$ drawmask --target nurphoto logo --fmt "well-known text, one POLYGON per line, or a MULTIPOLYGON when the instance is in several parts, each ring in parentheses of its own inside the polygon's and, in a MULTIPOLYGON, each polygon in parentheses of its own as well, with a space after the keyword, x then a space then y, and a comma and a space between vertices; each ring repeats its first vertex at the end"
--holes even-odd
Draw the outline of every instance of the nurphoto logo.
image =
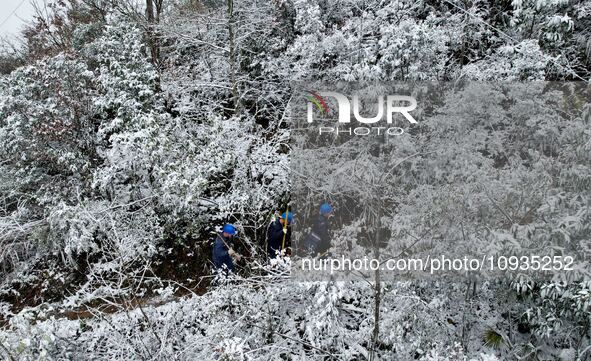
POLYGON ((334 134, 365 135, 374 134, 401 135, 405 132, 402 128, 390 126, 393 122, 394 116, 398 113, 411 124, 416 124, 417 120, 409 113, 417 108, 417 102, 414 97, 405 95, 379 95, 376 100, 377 112, 374 116, 363 116, 362 102, 358 95, 353 95, 351 100, 345 95, 341 93, 332 91, 307 91, 310 95, 306 97, 307 101, 307 123, 314 123, 314 113, 319 114, 324 120, 329 119, 334 117, 336 112, 338 122, 337 126, 323 126, 319 127, 319 134, 333 133, 334 134), (346 124, 351 123, 351 108, 354 117, 357 122, 367 125, 374 124, 384 120, 384 113, 387 126, 378 126, 342 127, 342 124, 346 124), (331 107, 325 99, 325 97, 332 97, 336 102, 336 107, 331 107))

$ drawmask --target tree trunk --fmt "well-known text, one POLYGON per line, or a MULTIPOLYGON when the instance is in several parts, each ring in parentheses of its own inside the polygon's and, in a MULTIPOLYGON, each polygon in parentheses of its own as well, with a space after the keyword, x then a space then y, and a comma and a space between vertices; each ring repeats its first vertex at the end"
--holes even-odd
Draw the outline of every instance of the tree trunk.
POLYGON ((234 109, 234 113, 237 114, 239 111, 239 104, 238 91, 236 81, 236 60, 235 37, 235 28, 234 5, 234 0, 227 0, 228 22, 229 44, 229 54, 230 80, 232 92, 232 105, 234 109))
MULTIPOLYGON (((158 40, 154 30, 154 25, 158 22, 160 17, 160 13, 162 9, 162 3, 160 0, 154 9, 154 0, 146 0, 146 16, 148 24, 147 25, 148 41, 150 48, 152 62, 154 66, 158 67, 160 54, 158 40)), ((159 89, 159 83, 158 86, 159 89)))
POLYGON ((154 22, 154 11, 153 0, 146 0, 146 16, 149 24, 153 24, 154 22))

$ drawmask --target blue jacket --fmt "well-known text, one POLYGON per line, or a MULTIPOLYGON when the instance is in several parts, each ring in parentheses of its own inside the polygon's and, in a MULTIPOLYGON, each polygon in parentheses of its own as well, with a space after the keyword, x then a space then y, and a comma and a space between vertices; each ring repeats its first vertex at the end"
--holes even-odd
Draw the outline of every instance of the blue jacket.
POLYGON ((212 254, 213 258, 214 265, 216 270, 222 269, 224 264, 232 272, 235 270, 233 261, 231 257, 228 252, 228 247, 232 247, 232 241, 223 237, 221 233, 217 235, 217 236, 214 242, 212 254))
MULTIPOLYGON (((277 254, 281 249, 283 242, 284 236, 283 229, 283 225, 281 224, 279 218, 277 220, 271 223, 267 231, 267 253, 269 258, 275 258, 277 254)), ((291 247, 291 227, 287 227, 287 234, 285 234, 285 247, 291 247)))
POLYGON ((319 254, 325 253, 329 249, 331 245, 329 232, 330 224, 328 218, 322 215, 318 215, 313 225, 310 233, 305 240, 305 252, 313 257, 319 254))

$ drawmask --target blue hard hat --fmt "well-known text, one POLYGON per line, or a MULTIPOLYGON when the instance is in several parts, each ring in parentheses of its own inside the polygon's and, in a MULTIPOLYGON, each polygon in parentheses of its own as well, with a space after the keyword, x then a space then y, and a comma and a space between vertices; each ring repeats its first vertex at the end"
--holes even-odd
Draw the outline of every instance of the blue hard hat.
POLYGON ((293 219, 293 214, 290 212, 284 212, 280 217, 280 218, 285 219, 287 218, 288 223, 291 223, 293 219))
POLYGON ((332 206, 330 204, 326 203, 325 203, 320 206, 320 213, 323 214, 327 214, 332 212, 333 210, 332 206))
POLYGON ((230 224, 225 224, 223 227, 223 232, 224 232, 230 235, 234 235, 236 234, 236 230, 234 226, 230 224))

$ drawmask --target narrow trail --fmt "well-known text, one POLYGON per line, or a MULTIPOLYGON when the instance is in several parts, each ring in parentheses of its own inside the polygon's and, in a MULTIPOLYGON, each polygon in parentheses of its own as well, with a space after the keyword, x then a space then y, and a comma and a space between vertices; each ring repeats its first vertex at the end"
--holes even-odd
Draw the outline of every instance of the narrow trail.
POLYGON ((156 307, 185 298, 190 295, 196 295, 201 296, 209 290, 205 287, 190 289, 181 289, 174 294, 163 298, 159 296, 144 297, 134 298, 117 302, 104 303, 97 306, 81 306, 71 309, 48 313, 48 317, 42 318, 38 318, 37 321, 42 321, 52 316, 56 318, 65 318, 71 320, 81 320, 95 318, 97 313, 109 315, 124 311, 132 311, 136 309, 151 306, 156 307))
MULTIPOLYGON (((67 309, 53 309, 51 305, 40 305, 36 307, 29 308, 30 311, 36 312, 35 323, 44 321, 53 318, 57 319, 80 320, 84 320, 96 318, 100 315, 110 315, 121 312, 126 312, 131 311, 145 307, 158 307, 176 301, 183 299, 191 295, 196 295, 201 296, 207 292, 209 288, 204 286, 191 288, 183 286, 177 290, 174 294, 164 297, 157 295, 142 297, 136 297, 127 299, 101 300, 95 300, 93 304, 83 305, 67 309), (50 307, 44 309, 43 306, 50 307)), ((6 329, 9 324, 10 318, 0 318, 0 329, 6 329)))
POLYGON ((54 312, 48 314, 48 317, 44 318, 38 318, 37 321, 43 321, 52 316, 56 318, 66 318, 69 320, 82 320, 96 318, 98 312, 103 315, 110 315, 125 311, 132 311, 139 308, 148 307, 156 307, 180 300, 190 295, 197 294, 195 295, 201 296, 207 292, 207 288, 197 288, 190 291, 186 291, 181 295, 175 294, 166 298, 162 298, 158 296, 152 297, 135 298, 118 303, 107 303, 97 306, 81 306, 73 309, 54 312))
MULTIPOLYGON (((174 262, 169 259, 162 259, 159 268, 152 272, 158 279, 158 284, 172 286, 174 290, 170 295, 164 296, 157 294, 153 285, 146 285, 148 295, 140 296, 116 297, 97 297, 78 305, 69 307, 64 305, 64 298, 50 301, 45 301, 40 287, 41 283, 22 285, 18 289, 19 298, 10 299, 6 297, 5 302, 16 306, 12 311, 13 315, 0 315, 0 330, 5 330, 9 328, 12 317, 24 311, 30 314, 35 323, 41 322, 51 319, 86 320, 114 314, 121 312, 127 312, 146 307, 157 307, 195 295, 202 296, 211 289, 209 282, 210 272, 203 270, 201 266, 188 269, 180 268, 188 274, 179 274, 179 265, 188 264, 199 265, 207 262, 197 262, 187 255, 188 250, 183 248, 169 256, 175 260, 174 262), (190 280, 190 284, 182 283, 178 279, 190 280), (195 279, 190 276, 195 274, 202 274, 195 279), (163 279, 158 275, 165 275, 168 277, 163 279)), ((52 290, 62 294, 60 285, 56 284, 52 290)), ((247 268, 245 263, 237 266, 243 271, 247 268)), ((200 253, 209 255, 204 251, 200 253)), ((4 300, 0 297, 0 302, 4 300)))

